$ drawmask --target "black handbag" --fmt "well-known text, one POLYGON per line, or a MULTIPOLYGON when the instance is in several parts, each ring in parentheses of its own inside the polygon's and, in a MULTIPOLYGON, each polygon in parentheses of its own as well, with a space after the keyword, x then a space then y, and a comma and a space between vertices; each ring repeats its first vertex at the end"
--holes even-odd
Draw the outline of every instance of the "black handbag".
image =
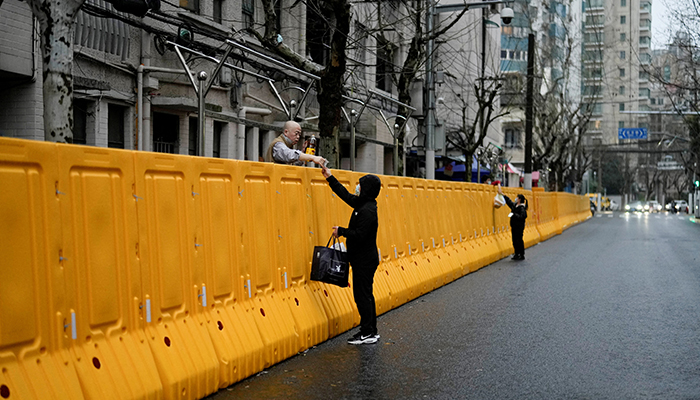
POLYGON ((318 281, 342 287, 348 287, 349 269, 349 265, 347 253, 334 248, 336 241, 335 237, 330 237, 326 246, 315 246, 314 248, 312 265, 310 277, 311 280, 318 281), (332 238, 333 244, 329 247, 332 238))

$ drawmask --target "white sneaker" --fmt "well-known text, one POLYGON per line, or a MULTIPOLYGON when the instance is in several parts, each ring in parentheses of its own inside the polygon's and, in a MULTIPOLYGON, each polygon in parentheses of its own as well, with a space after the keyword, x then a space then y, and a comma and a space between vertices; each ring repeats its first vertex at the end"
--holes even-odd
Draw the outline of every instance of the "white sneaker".
POLYGON ((372 344, 377 343, 377 342, 380 337, 378 334, 370 335, 363 335, 359 332, 352 337, 347 340, 348 344, 356 345, 363 344, 372 344))

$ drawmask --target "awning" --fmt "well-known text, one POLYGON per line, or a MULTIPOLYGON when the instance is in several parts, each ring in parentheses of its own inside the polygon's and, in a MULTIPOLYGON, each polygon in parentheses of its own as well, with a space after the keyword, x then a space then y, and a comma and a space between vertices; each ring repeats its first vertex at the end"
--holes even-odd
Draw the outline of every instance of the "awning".
MULTIPOLYGON (((511 163, 508 163, 507 168, 508 173, 517 174, 521 176, 521 177, 524 176, 524 170, 522 170, 516 167, 511 163)), ((532 178, 534 181, 538 181, 540 177, 540 172, 538 171, 532 171, 532 178)))

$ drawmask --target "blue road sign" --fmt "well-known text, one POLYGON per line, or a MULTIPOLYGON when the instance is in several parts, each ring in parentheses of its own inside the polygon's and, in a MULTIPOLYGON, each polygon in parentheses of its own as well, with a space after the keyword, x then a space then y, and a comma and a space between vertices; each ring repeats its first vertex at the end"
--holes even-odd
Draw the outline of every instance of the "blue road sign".
POLYGON ((618 128, 618 139, 647 139, 648 135, 647 128, 618 128))

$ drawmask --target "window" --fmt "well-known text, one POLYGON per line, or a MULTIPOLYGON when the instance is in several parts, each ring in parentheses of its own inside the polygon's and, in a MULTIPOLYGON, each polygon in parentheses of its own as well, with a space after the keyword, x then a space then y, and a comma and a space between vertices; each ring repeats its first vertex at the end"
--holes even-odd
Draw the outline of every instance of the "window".
POLYGON ((626 16, 622 15, 624 16, 620 16, 620 24, 626 24, 626 16))
POLYGON ((184 8, 195 13, 199 14, 200 7, 199 2, 199 0, 180 0, 179 3, 180 7, 184 8))
POLYGON ((621 95, 625 95, 625 86, 620 86, 619 89, 619 94, 621 95))
POLYGON ((626 52, 624 51, 620 51, 620 56, 619 54, 620 59, 624 60, 626 57, 626 52))
POLYGON ((221 24, 222 22, 222 16, 223 4, 224 0, 213 0, 213 20, 217 23, 221 24))
POLYGON ((649 98, 650 96, 650 89, 648 88, 640 88, 639 91, 639 97, 642 98, 649 98))
POLYGON ((125 114, 126 108, 115 104, 108 104, 108 148, 119 148, 124 149, 124 138, 125 114))
POLYGON ((651 98, 650 101, 651 105, 656 105, 656 98, 651 98))
POLYGON ((225 123, 220 121, 214 121, 213 126, 213 152, 212 156, 215 158, 221 158, 221 135, 224 129, 225 123))
POLYGON ((620 7, 626 7, 626 0, 621 0, 620 3, 620 7))
POLYGON ((189 120, 189 137, 188 154, 192 156, 197 155, 198 135, 198 118, 190 117, 189 120))
POLYGON ((625 77, 625 70, 624 68, 620 68, 619 71, 619 76, 621 77, 625 77))
POLYGON ((640 36, 640 45, 644 45, 648 46, 650 43, 650 37, 646 36, 642 36, 641 38, 640 36))
POLYGON ((620 42, 625 42, 626 40, 626 33, 621 33, 620 36, 620 42))
POLYGON ((665 65, 664 68, 664 80, 669 81, 671 77, 671 68, 669 65, 665 65))
POLYGON ((510 59, 514 59, 515 55, 515 52, 511 50, 510 52, 509 50, 509 57, 510 59))
POLYGON ((625 111, 625 103, 619 103, 619 111, 625 111))
POLYGON ((501 50, 501 59, 507 59, 507 51, 505 50, 501 50))
POLYGON ((242 0, 242 13, 243 25, 244 29, 251 29, 254 27, 255 19, 255 0, 242 0))
POLYGON ((520 137, 521 135, 520 130, 516 129, 505 129, 505 148, 516 148, 521 147, 520 137))
POLYGON ((618 128, 621 129, 625 127, 625 125, 624 121, 619 121, 618 124, 618 128))
POLYGON ((393 64, 391 61, 391 45, 390 43, 377 40, 377 47, 376 78, 375 87, 387 92, 391 92, 392 88, 392 80, 393 64))
POLYGON ((90 125, 90 119, 95 116, 92 111, 90 101, 83 99, 75 99, 73 107, 73 118, 74 122, 73 133, 73 144, 86 144, 88 125, 90 125))
POLYGON ((648 72, 640 70, 639 75, 639 79, 642 80, 648 80, 649 76, 648 72))
POLYGON ((358 62, 358 64, 354 72, 358 80, 364 85, 366 81, 366 66, 365 68, 366 60, 367 41, 368 33, 367 29, 364 25, 357 23, 356 26, 356 34, 358 38, 357 43, 357 47, 355 53, 355 57, 358 62))
MULTIPOLYGON (((307 13, 306 40, 308 56, 316 63, 322 65, 326 65, 330 55, 330 39, 331 41, 330 31, 327 20, 323 17, 319 16, 315 13, 307 13)), ((247 1, 254 1, 252 0, 244 0, 247 1)))
POLYGON ((179 117, 175 115, 154 112, 152 121, 153 129, 152 137, 153 141, 153 151, 158 152, 175 154, 177 153, 179 130, 179 117))
POLYGON ((658 101, 658 105, 664 105, 664 100, 663 98, 659 98, 658 101))

